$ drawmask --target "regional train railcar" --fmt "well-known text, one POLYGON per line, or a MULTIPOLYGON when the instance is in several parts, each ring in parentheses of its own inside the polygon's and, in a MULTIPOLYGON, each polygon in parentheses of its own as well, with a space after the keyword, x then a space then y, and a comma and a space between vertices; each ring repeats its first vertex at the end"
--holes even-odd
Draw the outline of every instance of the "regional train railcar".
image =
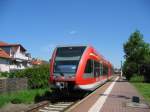
POLYGON ((52 88, 59 89, 66 89, 70 90, 75 89, 89 90, 93 90, 95 89, 110 78, 112 75, 112 67, 111 63, 104 59, 103 56, 99 55, 92 46, 63 46, 61 47, 56 47, 53 53, 50 64, 50 77, 49 81, 52 87, 52 88))

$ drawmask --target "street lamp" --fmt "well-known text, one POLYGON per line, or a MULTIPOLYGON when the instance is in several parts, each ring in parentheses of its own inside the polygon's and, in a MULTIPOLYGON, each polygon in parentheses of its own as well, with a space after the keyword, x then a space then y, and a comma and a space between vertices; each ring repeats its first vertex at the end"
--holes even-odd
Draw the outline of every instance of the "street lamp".
POLYGON ((122 77, 122 60, 121 62, 121 79, 122 77))

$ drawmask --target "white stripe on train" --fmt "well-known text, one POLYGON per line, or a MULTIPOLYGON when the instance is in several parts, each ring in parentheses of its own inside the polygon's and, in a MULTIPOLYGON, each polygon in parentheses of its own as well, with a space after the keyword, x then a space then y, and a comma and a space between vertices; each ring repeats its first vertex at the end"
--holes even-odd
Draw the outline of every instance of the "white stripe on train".
POLYGON ((103 80, 90 84, 82 85, 77 85, 77 88, 81 88, 80 89, 93 91, 94 90, 101 85, 107 81, 107 79, 103 79, 103 80))

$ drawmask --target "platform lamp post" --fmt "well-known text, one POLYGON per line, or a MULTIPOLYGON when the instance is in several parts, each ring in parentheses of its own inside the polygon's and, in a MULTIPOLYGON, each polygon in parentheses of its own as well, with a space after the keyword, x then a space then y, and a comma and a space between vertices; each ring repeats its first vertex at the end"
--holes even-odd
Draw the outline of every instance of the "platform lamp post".
POLYGON ((121 62, 121 79, 122 77, 122 60, 121 62))

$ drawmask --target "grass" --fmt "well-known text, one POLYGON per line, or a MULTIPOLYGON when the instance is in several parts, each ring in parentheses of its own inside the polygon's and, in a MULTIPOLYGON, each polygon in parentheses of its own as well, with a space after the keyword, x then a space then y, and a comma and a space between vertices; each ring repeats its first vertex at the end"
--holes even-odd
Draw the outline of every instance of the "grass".
POLYGON ((130 79, 130 81, 135 87, 144 98, 150 105, 150 83, 144 83, 144 77, 143 76, 135 75, 130 79))
POLYGON ((140 75, 135 74, 131 77, 130 82, 138 82, 136 83, 140 82, 144 82, 144 77, 141 75, 140 75))
POLYGON ((41 95, 45 93, 47 90, 48 92, 48 88, 44 89, 37 89, 27 90, 23 90, 16 92, 6 93, 4 94, 0 94, 0 107, 1 107, 8 103, 12 102, 29 104, 34 102, 35 98, 37 95, 41 95))
POLYGON ((150 105, 150 83, 141 83, 143 82, 135 83, 133 81, 133 84, 144 98, 150 105))

